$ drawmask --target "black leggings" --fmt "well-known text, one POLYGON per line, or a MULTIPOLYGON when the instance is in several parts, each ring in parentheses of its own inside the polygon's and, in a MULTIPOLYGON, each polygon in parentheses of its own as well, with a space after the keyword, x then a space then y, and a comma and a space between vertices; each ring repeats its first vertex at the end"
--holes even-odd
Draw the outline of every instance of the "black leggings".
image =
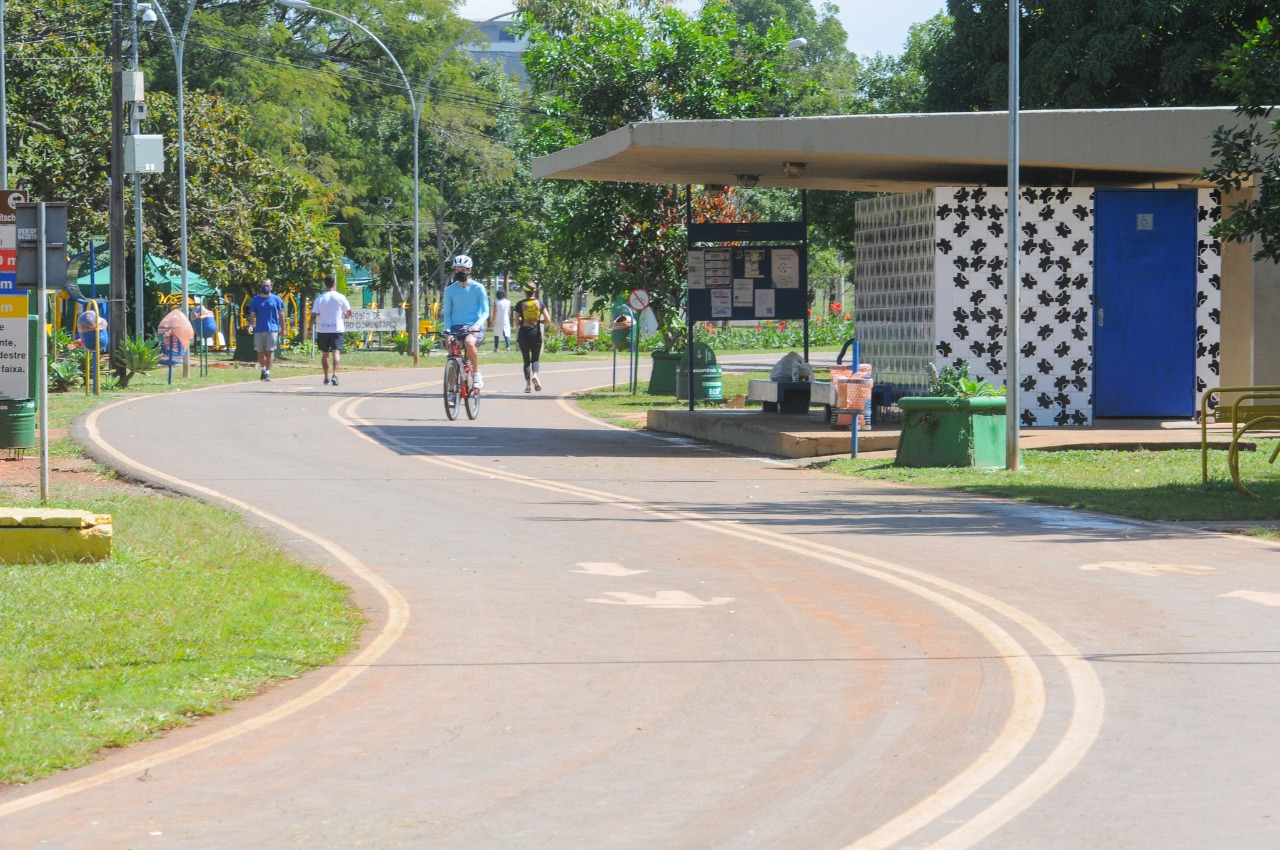
POLYGON ((517 342, 523 357, 524 364, 523 369, 527 383, 533 374, 538 372, 540 355, 543 345, 543 337, 541 325, 531 327, 521 326, 518 331, 517 342))

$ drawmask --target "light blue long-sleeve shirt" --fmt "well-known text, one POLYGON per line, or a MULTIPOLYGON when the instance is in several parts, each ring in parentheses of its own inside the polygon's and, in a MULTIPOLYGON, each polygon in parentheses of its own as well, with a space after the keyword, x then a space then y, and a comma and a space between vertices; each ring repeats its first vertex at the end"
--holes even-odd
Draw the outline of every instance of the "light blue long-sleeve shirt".
POLYGON ((465 286, 455 281, 445 288, 443 299, 442 312, 443 328, 449 329, 459 325, 469 325, 484 324, 489 316, 490 308, 488 294, 484 286, 472 280, 465 286))

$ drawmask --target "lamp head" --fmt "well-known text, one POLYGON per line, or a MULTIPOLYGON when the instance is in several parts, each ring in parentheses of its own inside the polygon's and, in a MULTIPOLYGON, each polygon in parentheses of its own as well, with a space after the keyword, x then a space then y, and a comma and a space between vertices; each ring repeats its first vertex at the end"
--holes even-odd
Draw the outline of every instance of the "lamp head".
POLYGON ((306 0, 276 0, 276 4, 289 8, 297 10, 306 10, 311 8, 311 3, 306 0))
POLYGON ((802 162, 788 161, 783 163, 783 172, 786 177, 793 179, 798 179, 804 175, 807 163, 802 162))
POLYGON ((158 17, 155 11, 152 7, 150 3, 139 3, 138 8, 140 15, 139 19, 142 24, 149 27, 157 23, 158 17))
POLYGON ((786 46, 788 50, 797 51, 807 46, 807 39, 803 37, 798 37, 788 41, 786 46))
POLYGON ((752 188, 759 184, 759 175, 743 173, 735 175, 738 185, 743 188, 752 188))

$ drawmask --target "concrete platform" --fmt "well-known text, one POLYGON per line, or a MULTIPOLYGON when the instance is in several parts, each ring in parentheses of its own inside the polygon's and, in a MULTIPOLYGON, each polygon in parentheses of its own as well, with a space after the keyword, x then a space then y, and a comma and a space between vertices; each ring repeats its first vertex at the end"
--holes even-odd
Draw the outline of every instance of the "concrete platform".
MULTIPOLYGON (((647 412, 647 426, 650 430, 690 437, 779 457, 804 458, 851 454, 851 437, 848 428, 832 428, 818 408, 806 414, 765 413, 758 410, 694 410, 654 409, 647 412)), ((1200 426, 1188 420, 1110 420, 1090 427, 1022 429, 1019 439, 1021 448, 1039 450, 1102 449, 1134 451, 1139 450, 1200 449, 1200 426)), ((896 426, 876 426, 859 434, 859 457, 894 457, 900 433, 896 426)), ((1224 450, 1228 449, 1229 426, 1210 426, 1210 447, 1224 450)), ((1257 443, 1241 441, 1241 449, 1252 450, 1257 443)))

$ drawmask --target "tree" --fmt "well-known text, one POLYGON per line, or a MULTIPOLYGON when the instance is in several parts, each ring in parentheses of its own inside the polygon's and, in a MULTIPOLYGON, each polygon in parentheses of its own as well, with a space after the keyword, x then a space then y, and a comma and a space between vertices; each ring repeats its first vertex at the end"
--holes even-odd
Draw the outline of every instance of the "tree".
POLYGON ((1258 21, 1243 43, 1229 49, 1217 67, 1216 88, 1240 104, 1236 112, 1250 120, 1244 127, 1220 127, 1214 132, 1213 155, 1218 164, 1205 172, 1205 176, 1225 192, 1237 191, 1252 182, 1256 190, 1230 206, 1229 212, 1214 228, 1214 235, 1235 242, 1247 242, 1257 236, 1260 244, 1254 257, 1280 263, 1280 152, 1280 117, 1273 117, 1275 104, 1280 100, 1280 34, 1268 18, 1258 21))
MULTIPOLYGON (((1154 0, 1061 0, 1055 3, 1025 4, 1022 13, 1022 106, 1032 109, 1122 107, 1173 105, 1212 105, 1212 62, 1273 6, 1272 0, 1187 0, 1177 3, 1154 0)), ((947 9, 954 21, 953 35, 940 46, 928 65, 929 111, 959 111, 1007 107, 1008 0, 948 0, 947 9)))
MULTIPOLYGON (((725 5, 711 1, 694 18, 672 6, 646 0, 631 8, 620 8, 602 0, 528 0, 521 4, 520 26, 531 42, 524 61, 538 104, 547 115, 533 130, 536 149, 554 150, 603 134, 628 123, 660 117, 691 118, 754 117, 799 97, 787 68, 796 61, 785 49, 794 32, 782 21, 775 20, 764 33, 741 25, 725 5)), ((551 205, 553 247, 574 270, 574 277, 551 285, 553 295, 568 297, 568 287, 588 281, 595 292, 611 299, 636 286, 652 292, 654 312, 669 339, 678 334, 685 259, 682 205, 670 187, 627 184, 587 184, 564 191, 551 205)))
MULTIPOLYGON (((38 9, 26 4, 8 6, 10 91, 7 107, 14 152, 11 164, 12 175, 37 198, 67 199, 73 250, 85 244, 89 235, 107 230, 110 103, 110 81, 102 38, 109 29, 109 7, 93 8, 68 0, 43 0, 38 9)), ((246 145, 247 115, 218 98, 193 92, 187 98, 188 213, 192 267, 217 286, 229 288, 259 280, 269 270, 283 279, 302 283, 316 278, 337 255, 334 239, 324 228, 328 195, 302 171, 280 170, 246 145)), ((174 257, 178 255, 180 208, 177 199, 176 115, 173 97, 152 89, 146 129, 163 134, 167 141, 168 172, 144 183, 145 242, 149 249, 174 257)))

